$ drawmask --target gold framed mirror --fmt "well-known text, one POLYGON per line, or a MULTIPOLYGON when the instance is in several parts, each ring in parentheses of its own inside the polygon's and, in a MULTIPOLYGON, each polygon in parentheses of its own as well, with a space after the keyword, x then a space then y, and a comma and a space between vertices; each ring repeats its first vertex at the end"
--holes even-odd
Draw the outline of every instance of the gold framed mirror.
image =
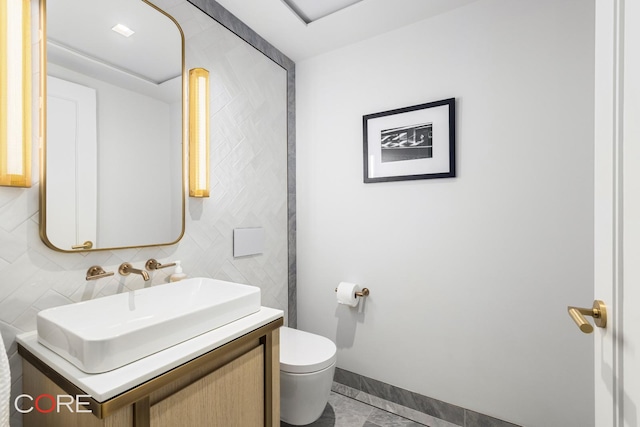
POLYGON ((41 0, 41 28, 45 42, 41 43, 41 124, 43 139, 41 150, 40 235, 45 244, 53 249, 66 252, 166 245, 175 243, 183 237, 185 227, 186 85, 183 32, 176 20, 147 0, 41 0))

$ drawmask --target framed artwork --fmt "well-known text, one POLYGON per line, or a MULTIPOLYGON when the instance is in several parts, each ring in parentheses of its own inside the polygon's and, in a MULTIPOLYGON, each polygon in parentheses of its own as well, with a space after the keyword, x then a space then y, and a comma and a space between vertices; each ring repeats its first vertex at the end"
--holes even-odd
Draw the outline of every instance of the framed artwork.
POLYGON ((363 116, 364 168, 364 183, 455 177, 455 98, 442 100, 363 116))

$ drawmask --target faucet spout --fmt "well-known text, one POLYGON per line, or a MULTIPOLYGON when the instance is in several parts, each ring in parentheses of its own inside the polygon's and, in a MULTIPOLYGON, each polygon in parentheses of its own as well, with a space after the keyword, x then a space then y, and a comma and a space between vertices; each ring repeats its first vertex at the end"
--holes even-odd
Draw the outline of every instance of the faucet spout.
POLYGON ((119 270, 118 270, 121 275, 126 276, 132 273, 141 275, 144 280, 147 281, 151 278, 150 277, 149 275, 146 271, 139 269, 134 268, 130 263, 124 263, 120 265, 119 270))

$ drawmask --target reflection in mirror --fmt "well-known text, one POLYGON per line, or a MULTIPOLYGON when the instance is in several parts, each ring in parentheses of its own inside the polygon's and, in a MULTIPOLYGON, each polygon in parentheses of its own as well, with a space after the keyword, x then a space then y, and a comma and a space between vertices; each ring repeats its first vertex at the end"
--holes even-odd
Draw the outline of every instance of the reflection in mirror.
POLYGON ((46 0, 46 87, 47 99, 41 210, 41 235, 46 244, 62 251, 143 246, 173 243, 180 239, 184 230, 183 137, 184 106, 183 39, 181 30, 173 19, 146 1, 124 0, 46 0), (132 34, 117 30, 119 25, 131 30, 132 34))

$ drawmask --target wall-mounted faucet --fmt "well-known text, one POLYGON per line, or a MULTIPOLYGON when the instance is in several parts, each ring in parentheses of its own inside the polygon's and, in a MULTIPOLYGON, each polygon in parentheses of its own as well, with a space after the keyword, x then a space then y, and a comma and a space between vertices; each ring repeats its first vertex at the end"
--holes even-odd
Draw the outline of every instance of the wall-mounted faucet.
POLYGON ((139 269, 134 268, 130 263, 126 263, 126 262, 121 264, 118 270, 118 271, 122 276, 126 276, 132 273, 141 275, 145 281, 148 281, 150 278, 149 274, 146 271, 139 269))

